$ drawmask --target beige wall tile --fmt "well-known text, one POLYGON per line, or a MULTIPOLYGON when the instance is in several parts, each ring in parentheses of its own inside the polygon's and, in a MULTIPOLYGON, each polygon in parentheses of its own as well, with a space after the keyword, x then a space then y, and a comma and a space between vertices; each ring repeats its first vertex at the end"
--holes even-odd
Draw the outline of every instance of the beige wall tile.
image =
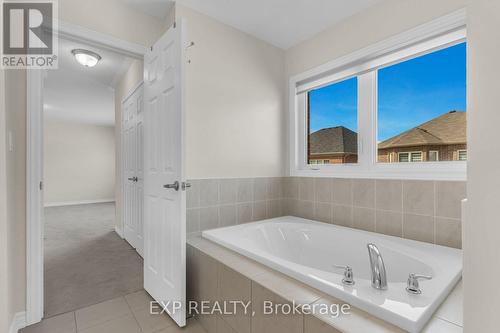
POLYGON ((254 196, 253 200, 256 201, 265 201, 268 197, 268 178, 255 178, 254 181, 254 196))
POLYGON ((252 318, 251 327, 253 333, 303 333, 303 315, 291 314, 287 315, 279 313, 275 315, 273 314, 264 314, 264 302, 269 301, 275 304, 290 304, 290 303, 274 293, 256 283, 252 283, 252 303, 255 314, 252 318))
POLYGON ((461 220, 436 217, 436 244, 457 248, 462 248, 462 225, 461 220))
POLYGON ((187 233, 197 232, 200 231, 200 209, 196 208, 192 209, 187 209, 186 214, 186 228, 187 233))
POLYGON ((191 185, 191 187, 187 189, 186 198, 186 202, 187 208, 195 208, 200 206, 200 181, 198 180, 190 180, 188 181, 191 185))
POLYGON ((239 179, 238 182, 238 188, 237 201, 240 202, 249 202, 253 201, 253 179, 239 179))
MULTIPOLYGON (((251 301, 251 280, 224 265, 219 264, 218 273, 219 300, 223 301, 232 301, 236 300, 246 302, 251 301)), ((240 333, 250 333, 251 327, 251 311, 246 313, 245 314, 243 306, 238 306, 236 310, 237 314, 226 315, 222 315, 223 320, 231 326, 235 330, 240 333)))
POLYGON ((200 206, 203 207, 217 205, 219 201, 219 181, 216 179, 204 179, 200 181, 200 206))
POLYGON ((255 221, 263 220, 267 218, 267 202, 265 201, 261 201, 257 202, 254 202, 253 205, 253 218, 251 218, 255 221))
POLYGON ((282 208, 282 201, 284 200, 278 199, 274 200, 271 200, 267 201, 267 212, 268 218, 273 218, 282 216, 284 214, 282 208))
POLYGON ((360 229, 373 232, 375 231, 375 210, 369 208, 353 207, 353 222, 352 224, 354 228, 360 229))
POLYGON ((219 225, 219 211, 217 206, 213 206, 215 207, 209 207, 201 208, 199 209, 200 213, 200 231, 202 231, 217 228, 219 225))
POLYGON ((430 216, 417 215, 407 214, 403 214, 403 237, 406 238, 425 242, 434 243, 435 236, 434 233, 434 217, 430 216))
POLYGON ((283 194, 285 198, 298 199, 299 197, 299 187, 298 178, 296 177, 285 177, 283 181, 283 194))
POLYGON ((333 203, 337 204, 346 205, 352 205, 352 183, 350 179, 334 178, 332 181, 332 197, 333 203))
POLYGON ((296 216, 301 217, 307 219, 314 219, 314 203, 313 201, 309 201, 297 200, 296 203, 296 216))
POLYGON ((403 210, 405 213, 418 214, 432 216, 434 215, 434 182, 428 181, 411 180, 409 181, 403 181, 403 210))
POLYGON ((314 178, 308 177, 300 177, 299 180, 299 199, 301 200, 310 201, 314 201, 314 178))
POLYGON ((461 217, 461 200, 466 198, 466 183, 458 181, 442 181, 440 182, 436 182, 436 216, 460 219, 461 217))
POLYGON ((333 222, 334 224, 348 227, 352 227, 353 208, 352 206, 338 205, 334 204, 333 207, 333 222))
POLYGON ((269 178, 268 185, 268 199, 281 199, 283 196, 283 178, 277 177, 273 178, 269 178))
POLYGON ((375 208, 375 181, 371 179, 352 179, 353 206, 369 208, 375 208))
POLYGON ((316 202, 315 205, 315 217, 314 219, 318 221, 328 223, 332 223, 333 219, 333 208, 331 203, 316 202))
POLYGON ((379 233, 393 236, 402 237, 403 223, 403 213, 399 212, 386 211, 376 210, 376 226, 375 231, 379 233))
MULTIPOLYGON (((196 269, 194 272, 195 276, 194 281, 194 285, 195 289, 193 293, 197 301, 203 300, 214 301, 218 299, 218 262, 209 256, 200 251, 196 251, 195 258, 195 265, 196 269)), ((207 315, 198 315, 198 319, 202 327, 209 332, 216 333, 216 320, 215 316, 207 315)))
POLYGON ((315 317, 311 315, 305 315, 304 318, 304 333, 342 333, 338 330, 337 330, 328 324, 315 317))
POLYGON ((331 203, 333 198, 332 185, 332 179, 330 178, 314 178, 315 196, 314 200, 317 202, 327 203, 331 203))
POLYGON ((244 223, 251 222, 253 218, 253 205, 250 201, 249 203, 243 203, 237 204, 237 223, 239 224, 244 223))
POLYGON ((381 210, 402 211, 402 180, 376 180, 376 208, 381 210))
POLYGON ((238 180, 236 179, 222 179, 220 180, 219 189, 219 197, 220 195, 219 202, 221 204, 232 204, 236 202, 237 201, 238 187, 238 180))
POLYGON ((224 227, 234 225, 238 224, 237 223, 237 212, 236 205, 225 205, 219 207, 219 212, 220 224, 219 222, 220 227, 224 227))

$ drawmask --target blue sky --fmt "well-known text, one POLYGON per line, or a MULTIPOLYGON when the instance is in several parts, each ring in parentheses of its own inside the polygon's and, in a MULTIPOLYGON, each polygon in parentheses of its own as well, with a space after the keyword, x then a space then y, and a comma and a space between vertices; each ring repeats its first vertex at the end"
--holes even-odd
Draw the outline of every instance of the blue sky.
MULTIPOLYGON (((466 105, 466 47, 465 42, 421 57, 403 62, 395 65, 380 69, 378 73, 378 140, 382 141, 436 117, 451 110, 465 111, 466 105)), ((322 128, 338 126, 344 126, 357 132, 357 79, 353 78, 335 84, 311 91, 309 97, 311 114, 310 119, 311 133, 322 128)))

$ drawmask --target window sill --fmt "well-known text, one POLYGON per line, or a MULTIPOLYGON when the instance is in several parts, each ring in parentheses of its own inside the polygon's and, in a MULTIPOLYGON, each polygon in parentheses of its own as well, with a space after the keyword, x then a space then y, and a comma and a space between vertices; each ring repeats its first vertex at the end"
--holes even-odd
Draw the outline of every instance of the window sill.
POLYGON ((391 163, 378 163, 373 165, 369 168, 365 166, 352 164, 336 165, 324 165, 306 166, 291 170, 290 175, 301 177, 320 177, 343 178, 362 178, 385 179, 420 180, 431 180, 466 181, 467 162, 416 162, 414 163, 391 163))

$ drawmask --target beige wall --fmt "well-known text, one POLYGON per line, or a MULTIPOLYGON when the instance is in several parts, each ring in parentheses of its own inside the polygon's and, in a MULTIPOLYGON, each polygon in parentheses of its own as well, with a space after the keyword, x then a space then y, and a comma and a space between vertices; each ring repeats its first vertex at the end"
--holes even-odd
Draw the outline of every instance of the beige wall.
POLYGON ((498 278, 500 274, 499 256, 500 252, 500 157, 498 153, 500 113, 498 98, 500 87, 499 83, 500 69, 500 44, 498 40, 498 34, 500 30, 500 2, 491 0, 474 0, 468 9, 468 141, 469 148, 468 161, 468 181, 467 186, 468 200, 464 232, 464 316, 465 332, 498 332, 500 324, 499 314, 500 310, 500 291, 498 287, 498 278))
POLYGON ((122 157, 121 128, 122 124, 121 109, 122 102, 143 79, 143 60, 134 60, 126 73, 116 86, 115 93, 115 125, 116 158, 115 163, 116 167, 115 184, 116 216, 115 223, 119 230, 123 230, 122 216, 121 212, 122 206, 122 174, 121 155, 122 157))
POLYGON ((103 126, 88 124, 83 124, 69 121, 57 120, 45 117, 44 122, 44 201, 46 205, 54 205, 68 203, 114 200, 115 194, 115 126, 103 126))
POLYGON ((187 18, 187 35, 189 41, 194 41, 195 45, 187 50, 187 56, 192 62, 186 65, 186 156, 187 177, 194 178, 277 176, 283 175, 285 138, 284 107, 284 52, 277 48, 237 30, 177 4, 176 16, 187 18))
POLYGON ((65 22, 85 27, 98 32, 103 33, 132 42, 143 45, 148 46, 155 42, 162 33, 164 29, 164 21, 158 18, 150 16, 124 5, 124 1, 118 0, 59 0, 59 19, 65 22))

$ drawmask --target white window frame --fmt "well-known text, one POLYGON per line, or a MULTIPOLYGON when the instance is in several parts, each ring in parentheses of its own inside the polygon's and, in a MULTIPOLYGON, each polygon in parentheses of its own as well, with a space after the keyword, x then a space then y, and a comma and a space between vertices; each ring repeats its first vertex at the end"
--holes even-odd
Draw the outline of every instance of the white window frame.
POLYGON ((294 176, 372 178, 441 180, 466 180, 466 161, 446 161, 417 163, 377 163, 377 69, 466 41, 466 9, 462 9, 373 45, 290 78, 289 83, 289 136, 290 144, 289 175, 294 176), (307 98, 304 92, 354 77, 358 77, 358 163, 311 165, 307 164, 307 98))

